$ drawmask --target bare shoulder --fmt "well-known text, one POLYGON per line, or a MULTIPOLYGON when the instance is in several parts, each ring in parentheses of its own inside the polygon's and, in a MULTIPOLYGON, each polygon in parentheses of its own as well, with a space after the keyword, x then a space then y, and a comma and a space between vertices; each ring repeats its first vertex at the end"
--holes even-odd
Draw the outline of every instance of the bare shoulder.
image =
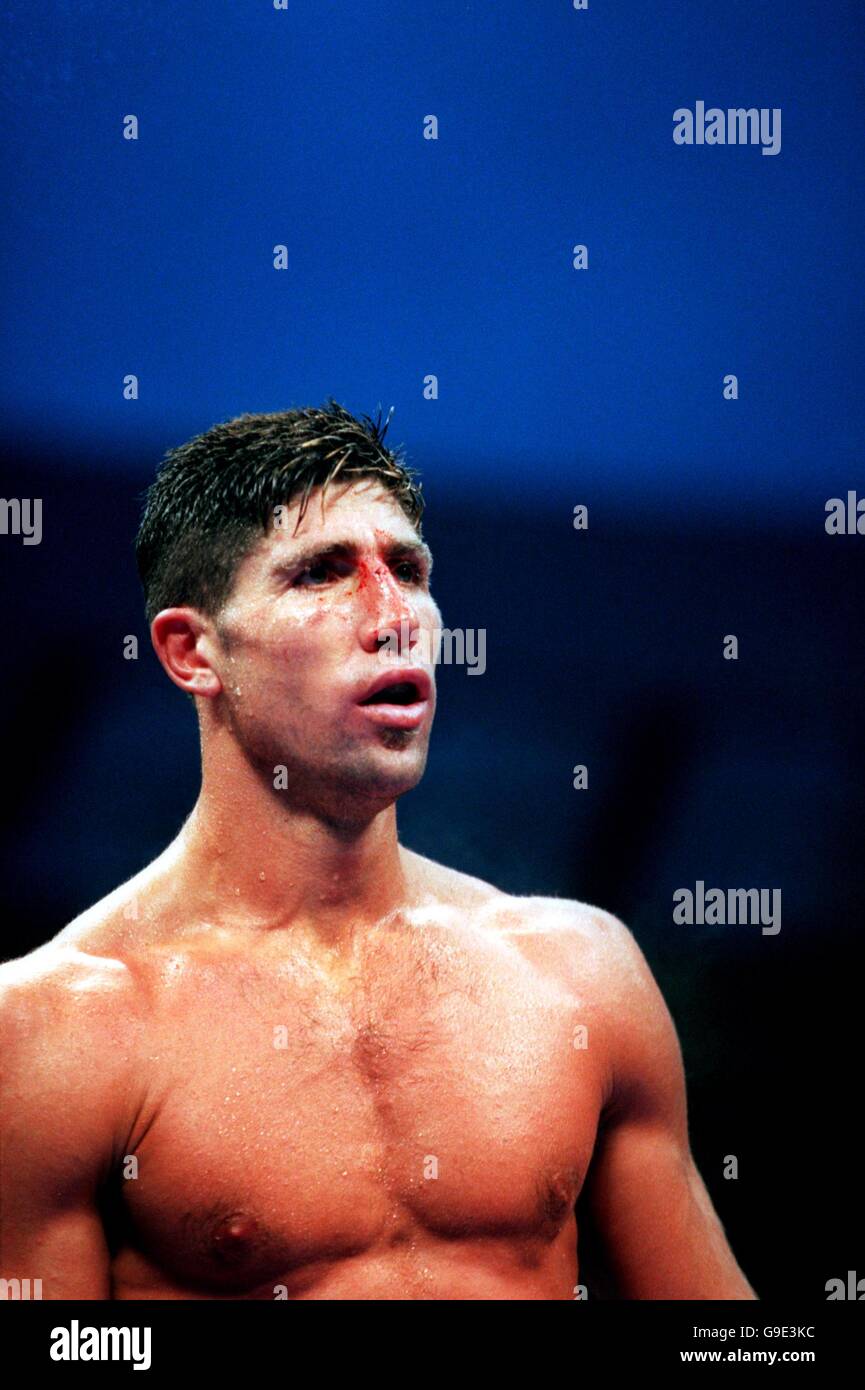
POLYGON ((609 914, 575 901, 549 897, 518 896, 506 893, 487 881, 438 863, 403 847, 402 856, 415 899, 421 903, 434 902, 442 907, 481 916, 495 930, 512 936, 559 942, 567 940, 599 943, 620 933, 629 935, 623 925, 609 914))
POLYGON ((418 899, 472 914, 472 918, 545 965, 568 973, 577 968, 585 981, 587 971, 595 981, 614 987, 619 998, 643 991, 655 984, 650 968, 631 930, 611 912, 580 901, 549 896, 523 896, 508 894, 482 879, 454 870, 403 848, 403 853, 418 899))
POLYGON ((55 940, 29 954, 0 965, 0 1053, 2 1057, 2 1138, 4 1161, 0 1175, 0 1194, 17 1215, 89 1200, 127 1144, 141 1105, 141 1018, 136 989, 125 965, 119 960, 101 957, 55 940))
POLYGON ((4 1053, 7 1078, 16 1066, 30 1075, 57 1067, 66 1075, 78 1068, 87 1068, 87 1074, 105 1076, 128 1054, 130 1038, 143 1026, 147 1001, 141 973, 127 960, 105 946, 117 929, 109 924, 97 907, 34 951, 0 964, 0 1044, 4 1053))
POLYGON ((49 941, 29 953, 0 965, 0 1008, 7 1019, 32 1016, 34 1023, 58 1025, 61 1016, 67 1011, 80 1026, 97 1027, 101 1017, 127 1020, 140 1015, 148 1003, 147 945, 159 931, 164 909, 165 854, 73 919, 49 941))
POLYGON ((401 853, 405 870, 415 901, 421 904, 435 903, 444 908, 453 908, 457 910, 469 910, 479 908, 498 900, 505 900, 507 895, 483 880, 438 863, 401 845, 401 853))
POLYGON ((57 939, 0 967, 0 1052, 2 1056, 2 1114, 6 1167, 0 1185, 21 1185, 23 1171, 52 1201, 86 1189, 109 1171, 118 1154, 125 1152, 144 1098, 144 1069, 141 1064, 146 1028, 140 989, 128 967, 118 958, 103 956, 57 939))
POLYGON ((435 904, 441 910, 453 909, 454 914, 494 934, 545 970, 559 973, 570 982, 578 977, 585 985, 590 977, 596 988, 614 989, 620 999, 629 993, 644 990, 653 983, 650 969, 629 927, 607 910, 575 900, 543 896, 522 896, 509 894, 481 879, 449 868, 409 851, 403 850, 418 900, 435 904))
POLYGON ((84 1000, 98 1002, 107 996, 115 1001, 119 993, 132 993, 136 981, 132 963, 135 955, 126 949, 136 933, 142 900, 141 888, 142 874, 122 885, 72 920, 47 942, 30 952, 0 965, 0 991, 8 1001, 38 998, 47 1006, 61 1006, 64 1000, 75 1000, 77 1007, 86 1007, 84 1000))
POLYGON ((596 986, 605 985, 615 989, 619 997, 639 989, 652 979, 648 964, 632 932, 618 917, 602 908, 573 899, 542 896, 508 896, 501 907, 501 930, 552 967, 558 963, 564 971, 578 970, 583 981, 590 977, 596 986))

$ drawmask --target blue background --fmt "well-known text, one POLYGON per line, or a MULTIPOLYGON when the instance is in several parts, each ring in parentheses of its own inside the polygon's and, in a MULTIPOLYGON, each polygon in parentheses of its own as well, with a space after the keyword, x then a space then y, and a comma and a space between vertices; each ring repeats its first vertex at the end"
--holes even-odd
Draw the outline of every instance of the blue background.
POLYGON ((675 508, 734 507, 753 497, 769 513, 807 511, 833 493, 858 462, 863 424, 860 240, 863 176, 862 8, 852 3, 594 4, 578 13, 566 1, 406 4, 223 3, 127 6, 13 3, 3 67, 8 212, 2 294, 15 348, 4 374, 2 407, 13 428, 52 444, 58 431, 115 470, 229 415, 317 401, 328 391, 358 408, 396 404, 395 428, 443 484, 497 482, 527 493, 590 478, 613 495, 675 508), (782 152, 764 157, 758 147, 680 147, 672 142, 672 111, 695 103, 782 108, 782 152), (141 377, 141 399, 131 407, 117 386, 127 370, 141 377), (724 402, 719 383, 727 371, 740 375, 740 401, 724 402), (419 381, 429 371, 440 376, 439 402, 423 401, 419 381), (588 244, 590 271, 572 270, 570 248, 588 244), (121 117, 138 115, 139 141, 121 139, 121 117), (274 272, 271 247, 287 244, 290 270, 274 272), (421 138, 426 114, 439 117, 439 141, 421 138))
POLYGON ((142 865, 174 834, 197 794, 194 717, 150 655, 131 551, 139 495, 165 449, 234 414, 339 400, 357 413, 395 406, 390 435, 423 475, 438 598, 449 625, 487 629, 488 674, 445 668, 427 778, 400 806, 401 837, 416 850, 513 891, 583 898, 623 915, 646 950, 678 1025, 686 1058, 694 1150, 742 1265, 761 1294, 817 1298, 862 1257, 850 1223, 859 1183, 849 1106, 859 1004, 863 797, 862 538, 825 535, 825 500, 864 485, 863 442, 861 5, 786 3, 551 3, 325 4, 112 5, 6 5, 2 67, 4 222, 3 496, 43 497, 45 538, 37 548, 0 536, 7 599, 0 634, 6 665, 0 708, 9 740, 2 871, 9 911, 6 955, 29 949, 142 865), (784 917, 778 938, 747 927, 673 928, 671 894, 700 877, 709 885, 781 887, 784 917), (782 108, 782 149, 675 146, 671 113, 700 99, 710 105, 782 108), (720 1180, 724 1154, 740 1155, 740 1181, 720 1180), (725 633, 740 637, 739 662, 721 660, 725 633), (140 636, 142 660, 120 659, 128 633, 140 636), (573 764, 589 765, 589 790, 572 790, 573 764), (588 244, 589 270, 571 268, 573 244, 588 244), (572 530, 575 504, 589 506, 589 532, 572 530), (137 373, 141 398, 124 401, 122 378, 137 373), (723 400, 722 378, 737 373, 740 399, 723 400), (274 244, 288 245, 289 270, 272 269, 274 244), (121 138, 126 114, 139 116, 139 141, 121 138), (421 138, 427 114, 439 117, 439 141, 421 138), (439 400, 423 400, 426 374, 438 375, 439 400))

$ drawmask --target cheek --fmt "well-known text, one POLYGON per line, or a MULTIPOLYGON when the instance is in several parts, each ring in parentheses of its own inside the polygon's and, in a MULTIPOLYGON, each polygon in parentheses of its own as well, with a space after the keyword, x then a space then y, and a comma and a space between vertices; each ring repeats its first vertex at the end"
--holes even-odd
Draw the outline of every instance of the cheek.
POLYGON ((258 615, 251 615, 245 627, 246 640, 244 646, 252 658, 266 661, 286 659, 324 645, 323 630, 332 618, 319 604, 309 604, 304 610, 287 613, 262 612, 258 615))
POLYGON ((424 626, 430 629, 439 629, 443 627, 443 618, 438 606, 434 599, 430 598, 427 606, 421 617, 424 626))
POLYGON ((293 688, 302 694, 302 688, 312 681, 324 681, 330 672, 344 664, 347 638, 353 630, 351 615, 316 603, 310 603, 303 613, 261 619, 253 640, 246 643, 243 650, 243 661, 252 675, 264 683, 293 688))

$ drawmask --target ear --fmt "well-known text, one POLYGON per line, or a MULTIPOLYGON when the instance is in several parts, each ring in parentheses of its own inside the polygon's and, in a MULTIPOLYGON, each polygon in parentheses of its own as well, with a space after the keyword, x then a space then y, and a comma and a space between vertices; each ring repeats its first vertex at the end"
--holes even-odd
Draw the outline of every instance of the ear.
POLYGON ((163 609, 154 619, 151 625, 151 638, 154 649, 169 678, 181 689, 190 695, 214 698, 222 692, 222 682, 211 662, 210 626, 197 609, 186 607, 163 609))

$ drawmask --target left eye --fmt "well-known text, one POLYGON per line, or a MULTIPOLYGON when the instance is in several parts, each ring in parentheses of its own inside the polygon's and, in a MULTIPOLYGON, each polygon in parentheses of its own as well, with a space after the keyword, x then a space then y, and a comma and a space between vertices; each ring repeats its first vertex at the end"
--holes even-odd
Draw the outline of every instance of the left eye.
POLYGON ((396 568, 397 574, 401 571, 407 571, 407 574, 401 574, 400 577, 409 579, 411 581, 419 581, 421 577, 421 573, 419 567, 411 561, 402 561, 397 564, 396 568))

